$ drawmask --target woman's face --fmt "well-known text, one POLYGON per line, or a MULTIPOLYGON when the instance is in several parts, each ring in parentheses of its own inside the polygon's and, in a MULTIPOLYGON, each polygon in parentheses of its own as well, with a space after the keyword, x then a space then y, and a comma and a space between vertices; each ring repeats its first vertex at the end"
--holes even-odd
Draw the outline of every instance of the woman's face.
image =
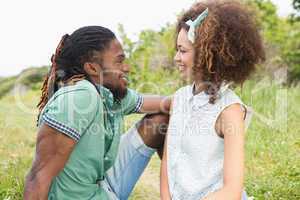
POLYGON ((177 50, 176 54, 174 58, 176 65, 178 66, 181 77, 183 79, 187 81, 191 81, 192 79, 192 69, 194 62, 194 48, 192 44, 188 39, 188 35, 186 30, 182 28, 179 33, 177 39, 177 44, 176 48, 177 50))

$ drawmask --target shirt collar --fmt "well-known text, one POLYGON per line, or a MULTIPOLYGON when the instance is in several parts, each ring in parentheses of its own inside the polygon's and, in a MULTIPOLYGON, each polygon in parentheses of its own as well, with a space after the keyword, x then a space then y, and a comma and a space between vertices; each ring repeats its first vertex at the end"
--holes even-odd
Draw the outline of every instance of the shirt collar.
POLYGON ((105 104, 109 106, 111 108, 113 107, 114 101, 114 97, 111 91, 107 88, 102 85, 98 84, 96 84, 96 85, 100 92, 100 96, 101 96, 105 104))
MULTIPOLYGON (((190 85, 188 94, 190 103, 191 102, 193 102, 193 104, 199 106, 203 106, 209 103, 209 96, 205 91, 201 91, 201 92, 195 95, 194 96, 193 91, 195 86, 195 82, 191 85, 190 85)), ((218 92, 219 95, 217 96, 222 96, 224 93, 232 83, 227 83, 223 82, 218 92)))

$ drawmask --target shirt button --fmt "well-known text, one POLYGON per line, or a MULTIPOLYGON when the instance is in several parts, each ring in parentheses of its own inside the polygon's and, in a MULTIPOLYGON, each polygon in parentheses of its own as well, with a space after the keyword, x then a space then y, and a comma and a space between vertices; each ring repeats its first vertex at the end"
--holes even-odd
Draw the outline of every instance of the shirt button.
POLYGON ((192 108, 193 111, 196 111, 197 110, 197 106, 195 105, 193 105, 192 108))

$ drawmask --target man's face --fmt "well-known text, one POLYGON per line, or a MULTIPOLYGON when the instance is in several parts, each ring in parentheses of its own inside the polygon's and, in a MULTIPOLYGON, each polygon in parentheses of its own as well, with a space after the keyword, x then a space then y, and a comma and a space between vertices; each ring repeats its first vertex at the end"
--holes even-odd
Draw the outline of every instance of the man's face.
POLYGON ((101 76, 102 85, 107 88, 113 93, 114 97, 120 99, 124 98, 127 92, 128 78, 127 78, 129 71, 129 65, 128 65, 124 63, 125 59, 125 55, 121 45, 119 41, 117 39, 113 39, 115 40, 112 40, 107 50, 104 51, 101 56, 102 60, 101 65, 101 76))

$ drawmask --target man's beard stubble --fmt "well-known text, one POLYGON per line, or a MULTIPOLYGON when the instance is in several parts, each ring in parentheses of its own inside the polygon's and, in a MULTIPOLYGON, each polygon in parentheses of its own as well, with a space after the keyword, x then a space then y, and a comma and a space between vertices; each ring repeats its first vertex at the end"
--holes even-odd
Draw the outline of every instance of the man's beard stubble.
MULTIPOLYGON (((108 89, 110 90, 110 91, 116 99, 121 100, 126 96, 127 92, 127 88, 123 88, 120 83, 118 84, 117 85, 118 81, 112 78, 110 79, 105 79, 107 80, 103 82, 103 86, 108 89)), ((107 76, 106 78, 108 78, 107 76)))
POLYGON ((114 97, 115 98, 119 100, 121 100, 126 96, 127 92, 127 88, 125 89, 124 89, 120 87, 116 87, 109 84, 108 85, 104 85, 104 87, 105 87, 111 91, 114 97))
POLYGON ((122 87, 120 82, 119 81, 119 75, 112 71, 108 70, 104 70, 103 74, 102 75, 104 81, 103 82, 103 86, 111 91, 111 92, 116 99, 121 100, 125 97, 127 93, 127 89, 126 87, 124 88, 122 87))

